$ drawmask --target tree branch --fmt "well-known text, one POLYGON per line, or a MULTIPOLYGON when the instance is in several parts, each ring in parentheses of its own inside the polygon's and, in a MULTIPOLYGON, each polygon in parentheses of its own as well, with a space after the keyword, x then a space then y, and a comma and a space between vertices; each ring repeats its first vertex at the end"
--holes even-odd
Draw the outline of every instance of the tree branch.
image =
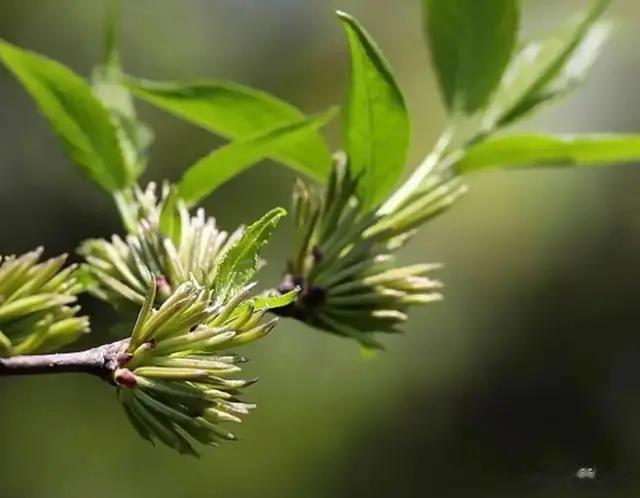
POLYGON ((129 339, 125 339, 83 351, 58 354, 30 355, 0 358, 0 376, 69 373, 84 373, 94 375, 109 381, 111 375, 118 366, 118 362, 122 357, 128 345, 129 339))

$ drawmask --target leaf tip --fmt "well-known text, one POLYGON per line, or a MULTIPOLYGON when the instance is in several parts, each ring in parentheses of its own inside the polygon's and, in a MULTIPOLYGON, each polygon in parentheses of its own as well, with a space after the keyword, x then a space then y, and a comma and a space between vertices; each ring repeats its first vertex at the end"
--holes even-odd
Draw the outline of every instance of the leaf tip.
POLYGON ((288 213, 286 209, 282 207, 276 207, 271 210, 267 215, 275 220, 278 220, 283 217, 287 215, 288 213))
POLYGON ((320 124, 320 127, 324 126, 334 119, 338 115, 340 111, 340 105, 332 105, 326 110, 322 112, 317 115, 317 119, 320 124))

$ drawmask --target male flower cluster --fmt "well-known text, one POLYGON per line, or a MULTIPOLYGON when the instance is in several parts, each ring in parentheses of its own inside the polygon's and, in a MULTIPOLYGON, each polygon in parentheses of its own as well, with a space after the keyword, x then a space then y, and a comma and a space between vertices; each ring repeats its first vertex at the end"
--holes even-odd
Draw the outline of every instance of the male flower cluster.
POLYGON ((286 293, 299 286, 301 290, 295 302, 277 312, 297 318, 319 328, 338 335, 354 338, 366 347, 380 348, 372 333, 377 331, 391 333, 398 331, 398 325, 407 320, 406 310, 412 305, 429 303, 441 299, 441 283, 430 276, 433 271, 439 268, 437 264, 423 263, 399 267, 394 265, 394 253, 412 237, 418 227, 450 206, 466 189, 458 178, 446 179, 435 174, 420 192, 406 201, 391 213, 382 215, 374 211, 364 213, 355 192, 357 180, 350 176, 346 158, 338 154, 328 186, 324 192, 315 192, 300 181, 296 183, 293 195, 293 209, 297 232, 293 254, 279 290, 286 293))
POLYGON ((18 257, 14 256, 0 257, 0 356, 42 353, 55 350, 74 341, 82 334, 89 331, 89 321, 87 317, 78 316, 79 306, 74 305, 81 287, 77 279, 75 265, 64 267, 66 255, 40 262, 43 250, 39 248, 18 257))
POLYGON ((212 291, 192 281, 181 284, 159 307, 154 308, 156 285, 151 285, 137 320, 126 352, 120 355, 112 380, 118 387, 119 398, 131 422, 141 436, 152 442, 159 441, 185 454, 197 456, 192 441, 215 446, 222 440, 235 440, 234 434, 220 427, 219 423, 240 421, 255 405, 240 400, 241 389, 255 381, 236 378, 245 359, 228 350, 262 338, 275 326, 277 319, 264 320, 265 312, 273 305, 286 302, 278 298, 260 297, 249 300, 248 295, 253 285, 244 287, 222 302, 216 299, 212 291))
POLYGON ((197 455, 193 441, 215 446, 220 440, 233 440, 235 435, 219 427, 222 422, 237 422, 255 406, 240 400, 241 389, 254 381, 236 378, 245 359, 228 350, 262 338, 276 325, 277 318, 266 319, 265 315, 269 310, 290 304, 297 292, 249 296, 255 284, 251 281, 258 267, 258 254, 285 211, 275 208, 253 224, 239 228, 230 235, 217 229, 214 218, 206 218, 202 209, 192 217, 185 205, 166 188, 159 203, 155 198, 154 186, 143 192, 137 191, 137 222, 132 232, 123 237, 114 235, 110 241, 99 239, 84 242, 80 251, 85 257, 84 271, 90 281, 89 291, 116 306, 131 304, 141 306, 126 350, 119 355, 111 380, 118 388, 119 398, 132 424, 145 439, 163 443, 185 454, 197 455))

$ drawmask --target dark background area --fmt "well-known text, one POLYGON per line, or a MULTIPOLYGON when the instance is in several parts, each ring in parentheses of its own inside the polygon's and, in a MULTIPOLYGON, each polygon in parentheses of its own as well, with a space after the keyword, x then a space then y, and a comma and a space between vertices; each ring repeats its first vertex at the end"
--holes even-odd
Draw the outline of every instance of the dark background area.
MULTIPOLYGON (((628 167, 487 173, 469 178, 470 192, 454 209, 424 228, 400 258, 405 262, 443 261, 446 301, 413 311, 405 335, 384 339, 388 351, 371 358, 362 357, 356 345, 285 320, 269 338, 247 348, 249 371, 262 379, 248 394, 260 407, 238 430, 243 441, 207 451, 199 462, 144 443, 129 427, 109 387, 85 377, 0 379, 0 496, 4 498, 200 497, 269 498, 384 497, 639 496, 640 482, 640 167, 628 167), (580 467, 596 468, 596 479, 579 480, 574 477, 580 467)), ((331 11, 338 7, 357 16, 384 48, 408 99, 414 125, 411 165, 417 164, 433 143, 445 119, 421 37, 418 0, 133 0, 125 3, 122 22, 122 51, 129 73, 163 80, 213 77, 238 81, 268 90, 312 113, 343 100, 349 60, 343 34, 331 11)), ((0 253, 7 254, 43 245, 49 255, 73 251, 81 240, 121 231, 111 200, 72 169, 47 124, 15 80, 0 70, 0 253)), ((522 125, 527 129, 569 132, 640 131, 640 57, 637 32, 640 27, 640 5, 632 0, 615 0, 609 14, 618 28, 582 92, 522 125)), ((1 0, 0 37, 63 61, 86 76, 100 54, 105 2, 98 0, 1 0)), ((276 205, 287 205, 294 174, 276 164, 264 163, 226 184, 204 204, 226 229, 252 219, 276 205)), ((176 179, 182 170, 221 141, 205 132, 141 104, 140 110, 158 134, 146 180, 176 179)), ((584 1, 525 1, 525 33, 538 33, 565 21, 584 1)), ((259 274, 263 289, 275 285, 286 260, 291 225, 286 221, 265 253, 270 265, 259 274)), ((114 337, 112 311, 85 297, 95 332, 76 347, 103 342, 114 337)), ((333 145, 339 147, 339 125, 327 129, 333 145)))

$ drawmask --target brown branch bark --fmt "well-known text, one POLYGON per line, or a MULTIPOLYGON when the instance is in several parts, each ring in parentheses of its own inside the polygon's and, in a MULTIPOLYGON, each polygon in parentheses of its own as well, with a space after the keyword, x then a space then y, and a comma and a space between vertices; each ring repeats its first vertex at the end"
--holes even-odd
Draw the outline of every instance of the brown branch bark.
POLYGON ((129 338, 107 344, 83 351, 77 352, 54 354, 15 356, 0 359, 0 376, 70 373, 83 373, 94 375, 106 380, 110 380, 111 375, 118 365, 118 357, 124 353, 128 345, 129 338))

